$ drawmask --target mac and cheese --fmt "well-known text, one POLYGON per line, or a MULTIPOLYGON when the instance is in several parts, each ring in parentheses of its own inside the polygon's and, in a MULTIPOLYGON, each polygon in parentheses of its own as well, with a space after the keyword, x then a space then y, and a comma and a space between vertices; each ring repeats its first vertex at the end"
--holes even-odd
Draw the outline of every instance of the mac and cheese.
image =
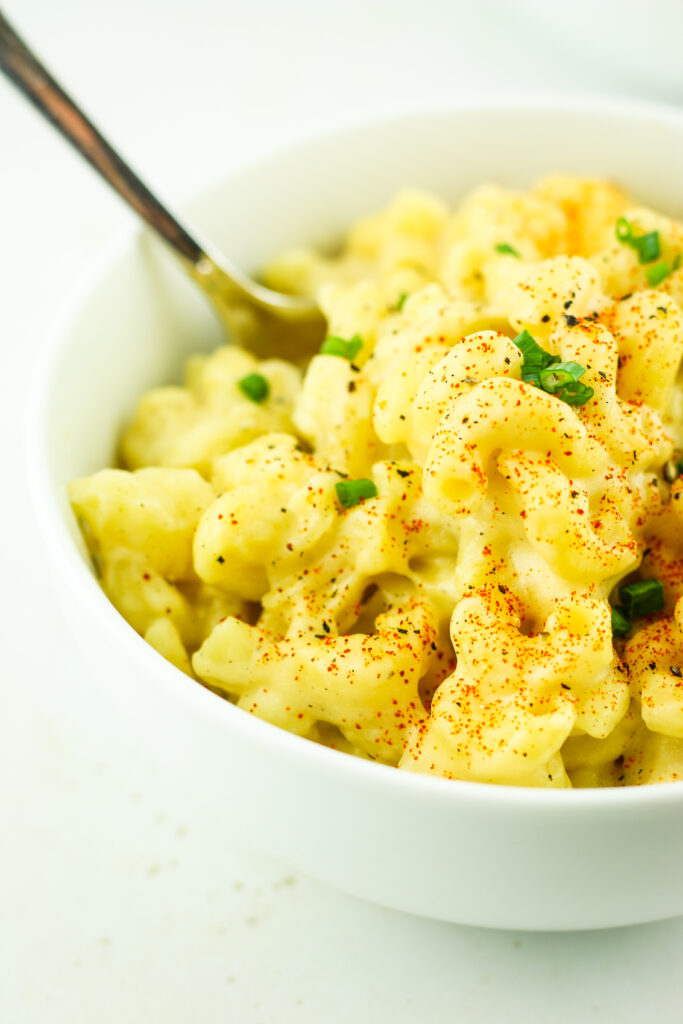
POLYGON ((632 785, 683 778, 683 463, 683 392, 679 375, 683 344, 683 223, 636 205, 612 183, 557 175, 522 194, 489 185, 471 193, 454 213, 429 195, 405 191, 382 212, 352 227, 340 256, 328 259, 308 249, 289 253, 268 269, 268 283, 279 289, 316 293, 329 324, 328 339, 303 370, 278 358, 262 360, 233 345, 189 361, 183 386, 158 388, 143 397, 121 440, 121 465, 74 482, 69 491, 106 594, 139 634, 177 667, 247 711, 303 737, 402 769, 466 780, 545 787, 632 785))

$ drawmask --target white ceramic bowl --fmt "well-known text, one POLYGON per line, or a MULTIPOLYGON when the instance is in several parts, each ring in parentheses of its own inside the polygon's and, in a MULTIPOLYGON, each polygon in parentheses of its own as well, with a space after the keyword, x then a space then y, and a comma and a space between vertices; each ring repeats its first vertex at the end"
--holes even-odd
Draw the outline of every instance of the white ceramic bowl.
MULTIPOLYGON (((110 699, 123 702, 130 710, 132 735, 141 737, 187 799, 209 802, 221 822, 310 875, 378 903, 445 920, 504 928, 555 929, 595 928, 656 919, 683 913, 683 785, 588 791, 536 791, 426 778, 353 758, 290 735, 239 710, 187 678, 148 647, 107 601, 93 576, 65 496, 67 481, 110 464, 118 431, 142 391, 177 376, 186 353, 218 343, 220 335, 201 298, 159 246, 141 233, 124 241, 77 294, 57 325, 30 409, 29 468, 37 517, 60 588, 60 600, 82 648, 81 670, 100 689, 104 712, 110 699)), ((683 113, 641 105, 522 102, 498 102, 388 117, 296 144, 209 189, 188 209, 192 217, 244 268, 255 268, 290 243, 329 240, 358 216, 379 206, 401 185, 426 186, 454 201, 473 185, 490 178, 521 187, 542 173, 560 169, 616 178, 639 197, 667 211, 683 212, 683 113)))

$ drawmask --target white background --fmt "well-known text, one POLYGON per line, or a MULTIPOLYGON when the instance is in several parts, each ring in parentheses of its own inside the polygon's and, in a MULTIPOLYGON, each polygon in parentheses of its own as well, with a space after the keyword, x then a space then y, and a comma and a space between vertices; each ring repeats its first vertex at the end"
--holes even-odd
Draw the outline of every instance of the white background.
MULTIPOLYGON (((681 1020, 683 919, 619 931, 565 935, 495 933, 425 921, 367 905, 296 875, 228 834, 229 806, 224 821, 209 820, 199 801, 192 814, 179 815, 172 793, 88 677, 62 628, 58 595, 50 587, 25 490, 22 424, 30 380, 56 306, 130 215, 4 82, 0 80, 0 410, 2 449, 0 600, 3 627, 0 732, 0 1020, 5 1024, 99 1024, 256 1022, 541 1022, 681 1020)), ((345 0, 341 5, 312 0, 116 0, 8 0, 3 9, 71 91, 163 195, 176 199, 291 133, 385 106, 502 91, 617 93, 656 97, 658 86, 637 75, 632 61, 610 72, 543 27, 536 28, 506 2, 345 0)))

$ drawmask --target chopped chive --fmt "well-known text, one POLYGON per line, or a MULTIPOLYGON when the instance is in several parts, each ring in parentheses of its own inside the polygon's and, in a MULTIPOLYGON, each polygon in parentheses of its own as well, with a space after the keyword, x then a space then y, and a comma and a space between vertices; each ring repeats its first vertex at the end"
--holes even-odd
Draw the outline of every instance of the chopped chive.
POLYGON ((612 632, 613 636, 618 637, 624 636, 630 631, 631 625, 629 620, 623 612, 617 605, 611 609, 611 616, 612 632))
POLYGON ((349 340, 333 336, 326 337, 320 350, 321 354, 327 354, 344 358, 352 362, 360 351, 363 345, 363 341, 359 335, 355 335, 349 340))
POLYGON ((594 389, 590 386, 577 381, 567 384, 556 396, 569 405, 579 407, 584 405, 594 396, 594 389))
POLYGON ((585 368, 579 364, 574 362, 557 362, 544 369, 540 373, 540 385, 546 391, 552 394, 556 394, 562 387, 568 383, 578 381, 585 372, 585 368))
POLYGON ((521 260, 521 256, 517 249, 508 243, 503 242, 495 245, 495 251, 500 254, 513 256, 521 260))
POLYGON ((343 507, 348 508, 354 506, 364 499, 376 497, 378 493, 377 489, 372 480, 366 479, 351 480, 341 481, 335 484, 335 488, 338 500, 343 507))
POLYGON ((240 389, 247 398, 256 403, 262 402, 269 396, 270 388, 268 381, 261 374, 255 373, 251 373, 242 378, 237 382, 240 389))
POLYGON ((671 271, 669 263, 664 259, 647 268, 646 275, 648 283, 654 288, 668 277, 671 271))
POLYGON ((635 234, 632 225, 626 218, 621 217, 617 219, 615 231, 617 239, 623 244, 631 247, 637 252, 640 263, 651 263, 658 259, 661 253, 660 239, 658 230, 639 235, 635 234))
POLYGON ((556 395, 568 384, 578 379, 566 371, 560 370, 555 370, 554 366, 539 372, 539 386, 545 391, 550 394, 556 395))
POLYGON ((524 330, 513 340, 522 353, 524 358, 521 370, 522 381, 533 384, 573 406, 582 406, 593 396, 594 390, 589 386, 579 383, 579 379, 585 372, 585 368, 575 362, 561 362, 560 358, 549 353, 542 349, 528 331, 524 330))
MULTIPOLYGON (((542 349, 529 332, 525 329, 513 339, 513 343, 519 348, 522 353, 524 360, 522 368, 522 379, 527 380, 526 374, 537 376, 541 370, 559 361, 559 357, 554 356, 542 349)), ((531 382, 537 383, 536 379, 531 382)))
POLYGON ((661 253, 659 234, 656 230, 643 235, 633 240, 641 263, 651 263, 658 259, 661 253))
POLYGON ((681 265, 682 256, 681 253, 677 253, 674 258, 672 265, 672 272, 677 271, 681 265))
POLYGON ((629 221, 623 217, 619 217, 616 222, 616 227, 615 232, 618 240, 623 243, 628 243, 632 236, 632 227, 629 221))
POLYGON ((586 372, 584 367, 574 362, 558 362, 541 371, 539 375, 539 383, 541 388, 551 394, 555 395, 568 404, 575 406, 584 405, 594 394, 593 389, 589 386, 579 383, 579 378, 586 372))
POLYGON ((408 293, 403 291, 400 295, 396 304, 396 310, 401 312, 405 303, 408 297, 408 293))
POLYGON ((664 606, 664 592, 662 582, 655 578, 650 578, 621 587, 619 591, 619 598, 626 614, 631 619, 662 610, 664 606))

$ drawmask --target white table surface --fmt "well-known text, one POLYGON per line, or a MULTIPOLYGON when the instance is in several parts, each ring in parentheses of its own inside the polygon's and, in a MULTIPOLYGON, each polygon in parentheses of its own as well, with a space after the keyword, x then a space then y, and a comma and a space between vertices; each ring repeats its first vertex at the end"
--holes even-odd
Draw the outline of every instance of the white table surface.
MULTIPOLYGON (((180 816, 173 794, 88 678, 62 627, 58 595, 49 587, 25 489, 22 427, 28 384, 56 306, 129 215, 4 82, 0 82, 0 296, 2 487, 0 755, 0 1017, 3 1024, 99 1024, 257 1022, 543 1022, 681 1020, 683 920, 607 932, 555 935, 487 932, 416 919, 362 903, 295 874, 223 832, 199 807, 180 816)), ((655 95, 645 82, 607 78, 602 67, 580 66, 579 57, 491 0, 462 4, 447 0, 344 1, 134 0, 7 0, 4 11, 162 194, 179 197, 275 140, 342 116, 401 103, 510 90, 655 95)))

